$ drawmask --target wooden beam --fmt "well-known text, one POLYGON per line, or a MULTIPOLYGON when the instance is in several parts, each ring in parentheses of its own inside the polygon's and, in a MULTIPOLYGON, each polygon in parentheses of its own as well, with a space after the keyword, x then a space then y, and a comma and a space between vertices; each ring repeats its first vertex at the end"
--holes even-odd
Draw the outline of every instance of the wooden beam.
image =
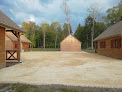
POLYGON ((6 26, 0 25, 2 27, 10 29, 18 32, 23 33, 22 31, 16 30, 12 28, 6 26))
POLYGON ((20 43, 21 45, 20 40, 20 33, 19 32, 15 32, 16 37, 18 38, 17 45, 17 60, 20 61, 20 43))
POLYGON ((6 67, 6 57, 5 44, 5 28, 0 26, 0 68, 6 67))
POLYGON ((9 31, 13 32, 13 30, 6 30, 6 32, 10 32, 9 31))

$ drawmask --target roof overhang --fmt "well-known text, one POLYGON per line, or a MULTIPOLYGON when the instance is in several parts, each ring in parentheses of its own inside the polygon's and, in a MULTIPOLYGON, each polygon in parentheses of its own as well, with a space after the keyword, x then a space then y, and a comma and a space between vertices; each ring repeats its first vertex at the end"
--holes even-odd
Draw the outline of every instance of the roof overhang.
POLYGON ((25 32, 19 29, 14 28, 7 25, 3 24, 0 23, 1 28, 2 27, 11 29, 18 32, 25 33, 25 32))
POLYGON ((122 35, 118 34, 120 35, 116 35, 103 38, 95 40, 96 39, 93 40, 94 42, 100 40, 107 39, 118 36, 121 37, 122 37, 122 35))

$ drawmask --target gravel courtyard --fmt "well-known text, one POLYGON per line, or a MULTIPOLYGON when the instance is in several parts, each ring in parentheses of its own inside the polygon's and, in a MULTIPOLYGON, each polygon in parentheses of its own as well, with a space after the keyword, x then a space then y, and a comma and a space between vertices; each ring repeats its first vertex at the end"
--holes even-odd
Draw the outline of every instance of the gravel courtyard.
POLYGON ((21 55, 23 63, 18 64, 10 67, 4 68, 0 70, 0 82, 2 83, 7 82, 9 83, 14 82, 38 84, 57 84, 72 85, 87 86, 91 86, 110 87, 118 87, 118 88, 122 87, 122 60, 120 60, 103 56, 96 54, 84 52, 62 52, 59 51, 55 52, 23 52, 21 55))

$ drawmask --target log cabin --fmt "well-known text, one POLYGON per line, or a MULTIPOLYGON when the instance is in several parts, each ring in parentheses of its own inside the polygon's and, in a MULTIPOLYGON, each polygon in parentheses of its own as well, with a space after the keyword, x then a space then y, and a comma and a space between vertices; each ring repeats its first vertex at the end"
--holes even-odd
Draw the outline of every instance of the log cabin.
POLYGON ((7 16, 1 11, 0 12, 0 68, 6 67, 6 60, 9 60, 7 59, 12 60, 18 60, 16 61, 20 62, 20 34, 25 32, 17 25, 7 16), (17 38, 17 46, 18 44, 17 50, 6 50, 5 46, 6 42, 6 33, 7 31, 11 31, 17 38), (14 54, 17 53, 17 58, 14 57, 14 54), (7 55, 10 54, 10 55, 8 58, 7 55), (7 29, 12 29, 10 30, 5 30, 7 29))
POLYGON ((96 52, 101 55, 103 55, 115 58, 122 59, 122 21, 119 22, 109 27, 97 37, 94 39, 95 45, 95 52, 96 52))
POLYGON ((65 39, 61 41, 60 44, 60 51, 81 51, 81 41, 80 41, 71 34, 70 34, 65 38, 63 38, 65 39))
POLYGON ((22 49, 21 47, 22 51, 29 51, 29 48, 31 48, 31 44, 32 42, 23 35, 21 35, 21 43, 22 49))
MULTIPOLYGON (((17 50, 17 37, 11 32, 6 32, 6 50, 17 50)), ((31 46, 31 41, 28 39, 23 35, 20 36, 21 42, 21 51, 29 51, 29 49, 31 46)))

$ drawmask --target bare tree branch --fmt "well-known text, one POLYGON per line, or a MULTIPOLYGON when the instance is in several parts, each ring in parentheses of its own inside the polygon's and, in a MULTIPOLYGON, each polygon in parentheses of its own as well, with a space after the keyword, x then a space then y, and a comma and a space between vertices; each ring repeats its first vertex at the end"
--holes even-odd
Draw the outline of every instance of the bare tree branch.
POLYGON ((62 7, 63 10, 66 15, 67 18, 66 19, 68 23, 68 27, 69 35, 71 32, 70 31, 70 27, 69 22, 70 24, 70 20, 69 13, 70 15, 70 10, 66 2, 63 2, 62 7))

